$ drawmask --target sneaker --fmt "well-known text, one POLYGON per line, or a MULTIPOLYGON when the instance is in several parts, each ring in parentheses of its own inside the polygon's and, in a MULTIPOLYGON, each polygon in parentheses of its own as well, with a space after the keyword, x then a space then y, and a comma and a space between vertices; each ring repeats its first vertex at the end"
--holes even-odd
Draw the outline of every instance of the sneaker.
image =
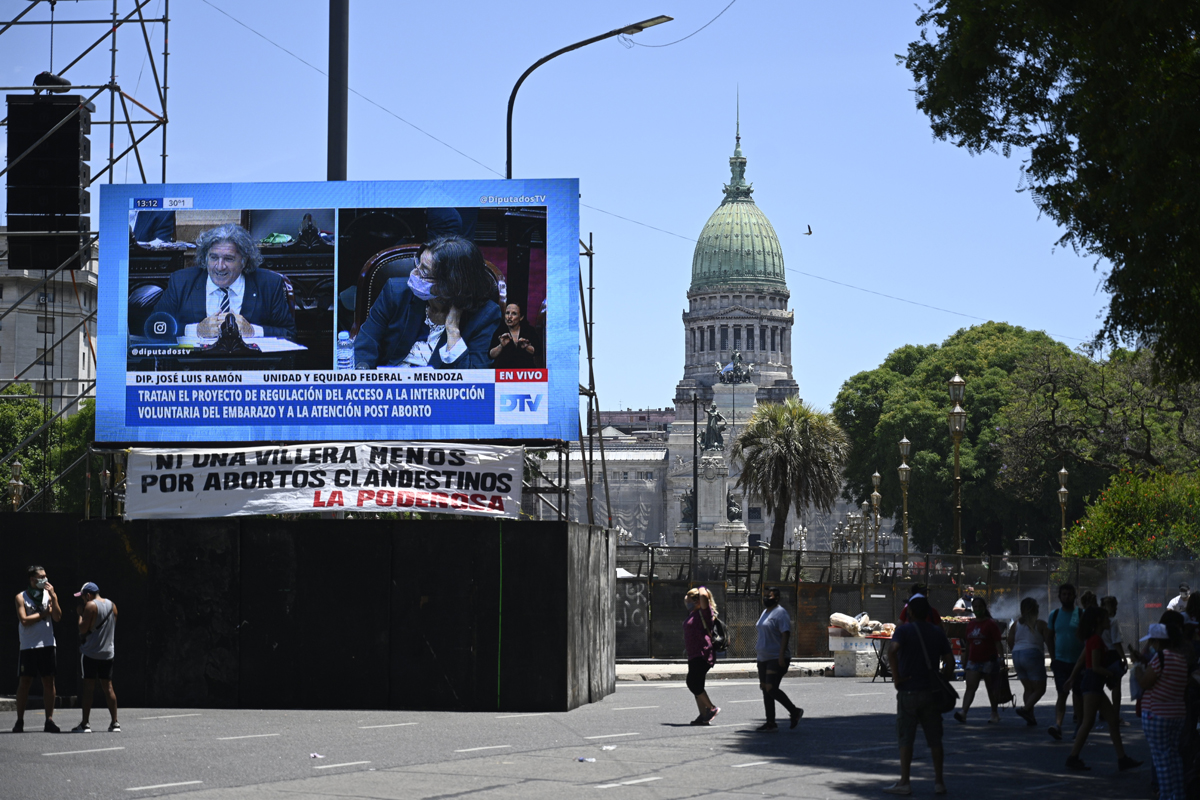
POLYGON ((792 729, 796 728, 800 719, 802 718, 804 713, 803 709, 798 708, 790 714, 790 723, 789 728, 792 729))
POLYGON ((47 719, 44 726, 44 731, 50 733, 59 733, 60 729, 55 722, 51 719, 47 719))
POLYGON ((714 706, 702 715, 705 723, 711 722, 720 712, 721 708, 714 706))
POLYGON ((1022 707, 1016 709, 1015 713, 1020 717, 1025 720, 1028 726, 1036 726, 1036 720, 1028 709, 1022 707))
POLYGON ((1118 764, 1119 771, 1126 771, 1140 766, 1145 762, 1136 760, 1128 756, 1123 757, 1125 758, 1119 759, 1118 764))
POLYGON ((1058 741, 1062 741, 1062 734, 1061 729, 1058 725, 1048 727, 1048 732, 1050 736, 1054 739, 1058 741))
POLYGON ((113 721, 108 728, 108 732, 121 732, 121 727, 119 721, 113 721))
POLYGON ((93 733, 89 723, 85 722, 81 722, 78 726, 74 727, 71 731, 73 733, 84 733, 88 734, 93 733))
POLYGON ((965 724, 966 720, 965 715, 960 711, 955 711, 953 716, 955 720, 961 724, 965 724))
POLYGON ((1066 760, 1066 768, 1077 771, 1088 771, 1092 768, 1088 766, 1077 756, 1068 756, 1066 760))
POLYGON ((883 789, 884 793, 895 795, 910 796, 912 795, 912 789, 910 784, 906 784, 897 783, 883 789))
POLYGON ((756 731, 763 732, 770 731, 774 731, 778 729, 777 723, 773 722, 767 722, 757 728, 756 731))
MULTIPOLYGON (((688 724, 695 726, 699 726, 708 725, 708 721, 703 713, 699 716, 688 724)), ((117 729, 119 731, 119 725, 117 729)))
POLYGON ((12 729, 12 733, 20 733, 24 732, 24 724, 22 719, 18 719, 15 723, 12 729))

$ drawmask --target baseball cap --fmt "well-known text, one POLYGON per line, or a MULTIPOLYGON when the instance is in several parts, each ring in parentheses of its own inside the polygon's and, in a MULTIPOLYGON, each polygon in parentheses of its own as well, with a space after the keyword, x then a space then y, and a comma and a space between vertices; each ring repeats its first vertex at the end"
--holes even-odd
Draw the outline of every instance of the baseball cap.
POLYGON ((1179 586, 1179 591, 1182 593, 1190 593, 1190 589, 1187 583, 1181 583, 1179 586))
POLYGON ((1139 641, 1146 641, 1153 638, 1156 639, 1170 639, 1166 625, 1159 623, 1152 623, 1149 628, 1149 632, 1147 636, 1141 638, 1139 641))
POLYGON ((79 597, 84 593, 98 593, 98 586, 92 582, 86 582, 77 593, 73 593, 75 597, 79 597))

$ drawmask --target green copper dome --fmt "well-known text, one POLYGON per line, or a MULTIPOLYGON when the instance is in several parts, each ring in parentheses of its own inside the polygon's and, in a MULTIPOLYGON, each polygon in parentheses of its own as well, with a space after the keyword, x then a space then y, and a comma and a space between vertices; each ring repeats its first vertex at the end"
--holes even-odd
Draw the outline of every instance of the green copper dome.
POLYGON ((746 160, 740 148, 740 131, 730 163, 732 179, 726 187, 723 201, 704 226, 694 252, 690 292, 702 291, 720 286, 775 288, 786 286, 782 249, 771 223, 751 198, 753 188, 744 179, 746 160))

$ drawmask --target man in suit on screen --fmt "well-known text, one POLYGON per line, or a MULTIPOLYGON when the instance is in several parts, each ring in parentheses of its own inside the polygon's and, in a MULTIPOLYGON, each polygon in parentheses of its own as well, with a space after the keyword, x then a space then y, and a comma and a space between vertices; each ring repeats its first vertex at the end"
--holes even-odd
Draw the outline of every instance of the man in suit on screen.
POLYGON ((221 324, 229 313, 233 315, 243 337, 274 337, 294 339, 296 335, 295 320, 290 310, 284 278, 279 274, 261 267, 262 255, 247 231, 238 225, 226 224, 203 232, 196 239, 195 266, 180 270, 171 275, 167 287, 153 310, 170 314, 187 334, 211 338, 217 336, 221 324))

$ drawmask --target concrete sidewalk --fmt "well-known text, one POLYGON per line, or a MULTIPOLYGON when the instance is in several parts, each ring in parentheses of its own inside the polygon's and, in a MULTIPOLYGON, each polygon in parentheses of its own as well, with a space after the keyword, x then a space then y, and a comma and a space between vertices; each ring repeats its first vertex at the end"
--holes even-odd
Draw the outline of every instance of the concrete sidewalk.
MULTIPOLYGON (((618 660, 616 667, 617 681, 685 681, 687 674, 687 660, 639 659, 635 660, 618 660)), ((739 660, 735 661, 719 660, 706 677, 711 680, 732 679, 758 679, 756 662, 750 660, 739 660)), ((831 660, 816 659, 797 659, 792 661, 786 677, 832 677, 833 664, 831 660)))

